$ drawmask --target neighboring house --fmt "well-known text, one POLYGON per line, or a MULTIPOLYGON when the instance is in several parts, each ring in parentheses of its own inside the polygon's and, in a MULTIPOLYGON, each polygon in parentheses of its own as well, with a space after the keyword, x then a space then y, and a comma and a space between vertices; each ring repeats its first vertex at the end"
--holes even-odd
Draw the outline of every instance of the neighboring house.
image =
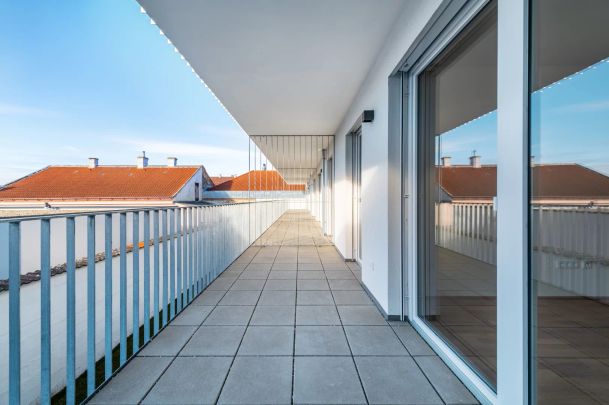
POLYGON ((225 181, 211 188, 204 193, 204 198, 269 198, 282 197, 295 198, 304 197, 305 189, 305 184, 288 184, 279 172, 272 170, 253 170, 225 181))
POLYGON ((232 175, 234 176, 211 176, 210 178, 212 183, 211 187, 214 187, 219 185, 236 177, 236 176, 232 175))
MULTIPOLYGON (((534 203, 544 205, 609 205, 609 177, 579 164, 568 164, 544 164, 534 165, 532 169, 533 177, 537 182, 533 184, 534 203)), ((437 174, 441 188, 441 201, 456 203, 491 203, 497 194, 497 165, 447 165, 437 167, 437 174)))
POLYGON ((0 188, 0 209, 57 208, 85 208, 155 206, 166 206, 181 202, 193 202, 201 200, 203 191, 211 186, 212 182, 203 166, 177 166, 177 158, 168 158, 167 166, 149 166, 147 156, 139 156, 137 166, 100 166, 97 158, 90 158, 88 166, 50 166, 6 185, 0 188))

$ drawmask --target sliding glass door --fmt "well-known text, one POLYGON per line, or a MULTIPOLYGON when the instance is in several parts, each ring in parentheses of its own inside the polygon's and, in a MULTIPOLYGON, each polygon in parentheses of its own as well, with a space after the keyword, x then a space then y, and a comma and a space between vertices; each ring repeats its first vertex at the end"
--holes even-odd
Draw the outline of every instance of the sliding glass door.
POLYGON ((491 0, 431 61, 416 78, 417 106, 416 151, 417 261, 417 315, 492 387, 496 386, 496 312, 497 276, 496 272, 497 156, 497 3, 491 0))
POLYGON ((534 399, 540 404, 586 404, 609 403, 609 2, 602 0, 532 0, 531 7, 530 180, 530 210, 531 226, 530 245, 532 310, 531 319, 533 386, 534 399))

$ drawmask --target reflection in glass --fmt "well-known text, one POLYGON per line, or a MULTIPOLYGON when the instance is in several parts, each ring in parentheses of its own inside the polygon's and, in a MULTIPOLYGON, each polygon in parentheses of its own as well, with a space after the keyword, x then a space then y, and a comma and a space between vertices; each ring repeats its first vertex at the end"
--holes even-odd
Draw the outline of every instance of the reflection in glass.
POLYGON ((609 23, 609 2, 600 0, 535 0, 532 4, 531 128, 530 137, 531 216, 530 255, 531 260, 533 389, 538 404, 570 404, 609 403, 609 59, 609 23))
POLYGON ((496 157, 497 20, 496 2, 491 2, 478 15, 421 74, 418 81, 419 106, 418 165, 417 205, 418 209, 418 315, 449 344, 493 387, 496 383, 496 157))

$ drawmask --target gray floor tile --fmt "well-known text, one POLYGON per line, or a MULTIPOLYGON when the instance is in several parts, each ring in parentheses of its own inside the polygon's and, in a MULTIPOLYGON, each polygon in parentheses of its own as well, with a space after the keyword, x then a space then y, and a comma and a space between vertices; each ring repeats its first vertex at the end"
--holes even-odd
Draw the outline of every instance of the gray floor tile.
POLYGON ((393 331, 390 326, 345 326, 345 332, 351 348, 353 355, 392 355, 396 356, 403 355, 408 355, 407 351, 401 343, 393 331))
POLYGON ((124 369, 109 382, 89 403, 94 404, 136 404, 140 401, 171 362, 172 358, 166 357, 136 357, 129 362, 124 369))
POLYGON ((295 355, 315 355, 319 356, 334 355, 351 355, 342 326, 296 326, 295 349, 295 355))
POLYGON ((205 318, 207 317, 214 307, 212 306, 190 305, 182 311, 172 322, 171 325, 178 326, 192 325, 196 326, 201 325, 205 318))
POLYGON ((292 355, 293 351, 294 333, 294 326, 251 326, 247 329, 237 355, 292 355))
POLYGON ((333 261, 329 262, 326 262, 322 256, 322 265, 325 271, 344 271, 349 270, 347 266, 342 262, 337 262, 333 261))
POLYGON ((322 271, 299 271, 297 276, 298 280, 325 280, 326 276, 324 272, 322 271))
POLYGON ((435 355, 435 353, 427 343, 423 339, 413 328, 409 323, 403 323, 399 326, 393 326, 394 330, 400 339, 411 355, 416 356, 435 355))
POLYGON ((245 326, 210 326, 202 325, 195 333, 191 339, 181 351, 179 356, 232 356, 236 353, 246 328, 245 326))
POLYGON ((332 292, 334 298, 337 305, 374 305, 370 298, 363 290, 359 291, 342 291, 336 290, 332 292))
POLYGON ((366 401, 353 361, 352 357, 295 357, 294 362, 294 389, 293 398, 295 404, 362 404, 366 401))
POLYGON ((251 270, 256 271, 265 270, 269 270, 271 269, 274 258, 269 258, 270 261, 266 263, 262 263, 254 262, 250 263, 246 268, 246 270, 251 271, 251 270))
POLYGON ((211 283, 206 289, 212 291, 210 290, 224 291, 228 290, 234 281, 235 280, 229 279, 217 279, 211 283))
POLYGON ((257 302, 260 295, 260 291, 234 291, 230 290, 232 291, 228 291, 218 304, 218 305, 222 306, 249 305, 255 305, 257 302))
POLYGON ((384 318, 374 306, 337 306, 339 313, 343 325, 385 325, 387 324, 384 318))
POLYGON ((258 305, 261 306, 291 306, 295 305, 296 297, 296 291, 282 291, 264 290, 260 298, 258 305))
POLYGON ((453 404, 474 404, 478 402, 474 397, 438 356, 421 356, 414 358, 427 377, 441 397, 446 403, 453 404))
POLYGON ((137 356, 175 356, 190 338, 196 330, 196 326, 174 326, 170 324, 155 337, 137 356))
POLYGON ((291 400, 292 368, 292 357, 237 357, 232 366, 219 400, 219 404, 289 404, 291 400))
POLYGON ((230 280, 235 281, 238 277, 240 275, 241 271, 233 271, 229 272, 225 271, 218 276, 218 279, 225 280, 230 280))
POLYGON ((379 404, 439 404, 443 403, 411 357, 355 357, 356 364, 367 396, 370 403, 379 404))
POLYGON ((329 280, 332 279, 339 279, 348 280, 350 279, 355 280, 355 278, 352 272, 346 270, 344 271, 325 271, 326 276, 329 280))
POLYGON ((251 325, 264 326, 283 326, 294 325, 295 319, 295 306, 257 306, 250 322, 251 325))
POLYGON ((325 291, 329 290, 329 286, 327 281, 325 279, 321 280, 298 280, 297 285, 297 289, 300 290, 321 291, 325 291))
POLYGON ((296 290, 296 279, 274 279, 272 280, 268 279, 264 287, 264 290, 277 290, 275 291, 286 290, 291 291, 296 290))
POLYGON ((205 290, 194 300, 193 305, 216 305, 224 295, 226 291, 218 290, 205 290))
POLYGON ((215 308, 205 320, 203 325, 247 325, 251 317, 254 307, 255 306, 220 306, 215 308))
POLYGON ((296 279, 297 271, 290 271, 272 270, 269 274, 268 280, 292 280, 296 279))
POLYGON ((317 261, 316 261, 312 263, 298 263, 298 270, 301 271, 308 271, 313 270, 318 271, 323 270, 322 264, 317 261))
POLYGON ((265 279, 239 279, 231 286, 230 291, 259 291, 263 288, 266 281, 265 279))
POLYGON ((337 291, 344 290, 359 291, 363 291, 361 284, 357 280, 353 279, 346 280, 340 279, 331 279, 328 281, 331 289, 337 291))
POLYGON ((178 357, 168 368, 143 401, 144 404, 175 404, 179 403, 186 404, 212 404, 216 402, 232 361, 231 357, 178 357))
POLYGON ((296 325, 340 325, 341 323, 335 306, 331 305, 332 306, 296 306, 296 325))
POLYGON ((334 305, 334 301, 330 292, 328 291, 299 291, 297 297, 297 305, 334 305))
POLYGON ((268 278, 269 272, 268 270, 245 270, 239 277, 240 280, 265 280, 268 278))
POLYGON ((289 263, 274 263, 273 267, 272 268, 273 271, 277 270, 278 271, 296 271, 297 269, 297 265, 294 261, 289 263))

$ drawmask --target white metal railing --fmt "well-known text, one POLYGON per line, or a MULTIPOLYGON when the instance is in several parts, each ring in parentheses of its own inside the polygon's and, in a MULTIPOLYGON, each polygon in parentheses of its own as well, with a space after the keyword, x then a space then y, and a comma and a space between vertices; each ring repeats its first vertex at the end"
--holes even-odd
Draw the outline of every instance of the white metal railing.
POLYGON ((0 403, 50 403, 52 396, 65 387, 67 404, 77 401, 76 382, 80 374, 86 372, 86 396, 93 394, 100 384, 96 379, 96 365, 103 359, 103 381, 107 380, 121 366, 164 327, 234 260, 289 208, 289 201, 275 200, 238 204, 157 208, 0 219, 0 232, 4 231, 6 237, 0 239, 6 243, 8 274, 8 289, 0 292, 0 363, 0 403), (34 253, 30 245, 36 246, 39 268, 36 272, 22 271, 23 258, 34 253), (38 230, 36 243, 31 233, 23 234, 21 229, 31 229, 33 223, 38 230), (55 246, 66 248, 59 263, 55 246), (113 362, 113 353, 118 352, 118 362, 113 362), (76 254, 82 251, 86 252, 84 258, 76 254), (21 285, 33 278, 38 280, 21 285))
POLYGON ((459 204, 443 203, 436 206, 436 241, 437 245, 491 264, 496 264, 496 212, 493 208, 493 204, 459 204))
MULTIPOLYGON (((531 212, 532 244, 532 259, 536 280, 572 293, 605 300, 609 293, 609 284, 604 280, 609 280, 609 206, 578 206, 534 205, 531 212)), ((495 265, 497 245, 496 234, 496 214, 492 204, 455 204, 443 203, 436 206, 436 245, 443 247, 490 264, 495 265)))

